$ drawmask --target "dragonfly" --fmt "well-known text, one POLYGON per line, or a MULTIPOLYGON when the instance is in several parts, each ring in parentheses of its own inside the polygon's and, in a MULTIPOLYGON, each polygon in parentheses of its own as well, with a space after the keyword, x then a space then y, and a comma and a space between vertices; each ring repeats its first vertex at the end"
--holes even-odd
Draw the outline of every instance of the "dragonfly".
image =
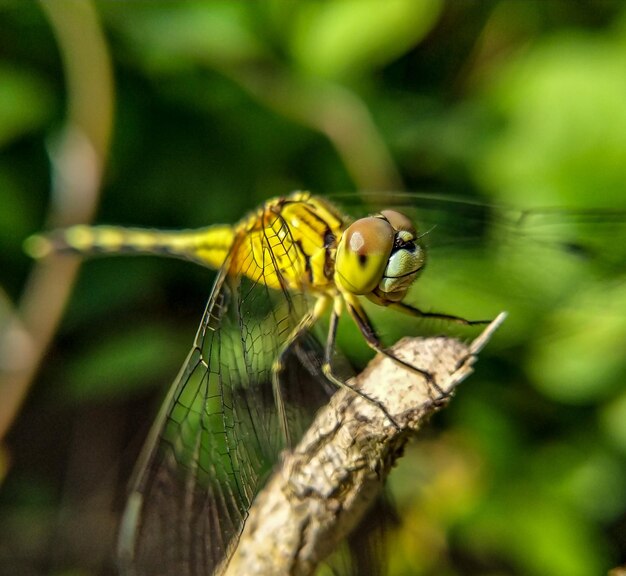
MULTIPOLYGON (((321 405, 337 387, 352 387, 335 366, 337 332, 340 318, 349 316, 369 347, 418 373, 421 369, 404 363, 385 348, 364 304, 364 300, 383 310, 424 319, 439 320, 470 326, 487 322, 419 309, 405 301, 410 288, 425 270, 430 240, 437 235, 441 245, 464 236, 475 238, 484 235, 484 224, 495 212, 480 203, 458 202, 455 219, 461 210, 465 228, 452 239, 445 236, 445 224, 418 229, 410 208, 417 198, 412 194, 368 195, 366 205, 388 202, 390 207, 354 219, 335 204, 364 206, 355 196, 337 197, 337 203, 305 191, 269 200, 234 225, 214 225, 196 230, 162 231, 104 226, 77 226, 30 238, 26 249, 39 259, 55 252, 88 255, 151 254, 187 260, 219 271, 192 347, 166 397, 141 453, 120 530, 119 555, 124 574, 215 574, 225 567, 243 528, 249 508, 284 448, 293 444, 303 432, 312 407, 321 405), (324 317, 328 319, 328 332, 320 339, 316 330, 324 317)), ((529 226, 549 232, 543 240, 550 242, 556 213, 498 210, 498 222, 507 222, 507 230, 517 231, 529 226)), ((419 200, 442 218, 456 202, 432 197, 419 200)), ((557 240, 572 253, 586 253, 597 249, 595 243, 562 242, 562 233, 557 240)), ((584 222, 610 219, 608 212, 586 213, 584 222)), ((366 398, 386 414, 383 402, 373 397, 366 398)), ((584 220, 575 212, 569 220, 578 224, 584 220)), ((436 382, 428 380, 436 393, 436 382)))

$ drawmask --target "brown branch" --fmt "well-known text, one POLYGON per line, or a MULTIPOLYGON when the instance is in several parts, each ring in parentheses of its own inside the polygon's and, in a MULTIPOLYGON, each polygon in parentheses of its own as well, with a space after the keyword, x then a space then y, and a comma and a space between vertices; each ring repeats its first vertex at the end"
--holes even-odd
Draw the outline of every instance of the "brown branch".
POLYGON ((476 356, 505 318, 502 312, 470 345, 448 337, 424 338, 404 338, 392 348, 400 358, 431 373, 445 396, 433 397, 434 390, 423 375, 410 372, 385 357, 377 356, 352 383, 363 392, 380 400, 399 426, 394 426, 378 407, 348 390, 340 390, 321 411, 297 447, 285 455, 279 467, 253 504, 242 535, 224 573, 230 575, 290 574, 299 576, 312 574, 319 562, 329 555, 356 525, 379 493, 390 470, 399 457, 408 438, 421 428, 434 412, 447 405, 458 384, 471 373, 476 356))

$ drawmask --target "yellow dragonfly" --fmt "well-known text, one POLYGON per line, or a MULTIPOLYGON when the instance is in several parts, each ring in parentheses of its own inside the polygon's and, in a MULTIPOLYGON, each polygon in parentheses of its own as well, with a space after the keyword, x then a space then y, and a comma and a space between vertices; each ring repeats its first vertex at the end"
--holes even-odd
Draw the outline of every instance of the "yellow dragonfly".
MULTIPOLYGON (((469 325, 484 323, 450 315, 423 311, 403 301, 426 264, 429 229, 420 231, 401 208, 384 209, 353 221, 329 201, 304 191, 268 201, 234 225, 217 225, 197 230, 159 231, 103 226, 78 226, 29 239, 27 248, 37 258, 57 251, 84 254, 154 254, 184 259, 219 271, 191 351, 169 391, 142 452, 122 524, 119 547, 122 564, 127 574, 212 574, 224 565, 237 541, 251 503, 285 445, 294 441, 307 423, 300 398, 307 395, 319 404, 333 386, 351 387, 334 368, 335 341, 340 317, 347 312, 372 350, 389 356, 363 305, 363 298, 381 307, 416 317, 439 319, 469 325), (330 320, 323 350, 315 341, 312 331, 326 315, 330 320)), ((516 212, 512 216, 514 225, 548 215, 516 212)), ((481 205, 465 205, 464 211, 483 214, 481 205)), ((404 205, 413 199, 397 194, 393 204, 404 205)), ((377 398, 367 398, 387 414, 377 398)), ((573 243, 569 247, 575 251, 582 247, 573 243)), ((406 364, 408 370, 421 370, 406 364)))

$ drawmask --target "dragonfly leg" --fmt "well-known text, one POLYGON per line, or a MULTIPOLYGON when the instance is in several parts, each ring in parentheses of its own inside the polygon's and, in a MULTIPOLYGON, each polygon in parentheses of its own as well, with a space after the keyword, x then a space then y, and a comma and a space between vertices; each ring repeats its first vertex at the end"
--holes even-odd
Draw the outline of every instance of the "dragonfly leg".
POLYGON ((316 302, 312 312, 305 314, 287 337, 276 357, 272 366, 272 388, 274 398, 278 412, 282 432, 287 446, 291 446, 292 439, 290 437, 285 407, 280 389, 279 374, 283 370, 285 362, 285 358, 290 348, 302 333, 312 327, 315 323, 323 314, 327 308, 330 300, 328 297, 322 296, 316 302))
POLYGON ((341 313, 342 300, 341 297, 337 297, 334 302, 333 310, 331 314, 329 329, 325 350, 324 361, 322 368, 323 372, 327 379, 339 388, 345 388, 373 404, 379 409, 392 424, 395 428, 399 430, 400 426, 380 401, 372 397, 339 378, 333 373, 332 362, 338 324, 341 313))
POLYGON ((492 320, 469 320, 458 316, 439 313, 425 312, 415 307, 403 302, 395 302, 387 305, 387 307, 408 315, 421 318, 429 318, 449 321, 468 326, 481 325, 489 324, 492 320))
MULTIPOLYGON (((379 338, 371 322, 359 302, 354 298, 347 299, 348 311, 357 325, 365 339, 368 346, 377 352, 389 358, 399 365, 409 370, 422 376, 427 380, 429 396, 432 388, 437 392, 437 398, 431 398, 435 401, 445 400, 451 394, 442 390, 435 380, 433 374, 397 357, 391 352, 383 348, 379 338)), ((457 319, 457 317, 444 315, 434 315, 437 317, 444 317, 448 319, 457 319)), ((459 318, 459 320, 469 323, 469 321, 459 318)))

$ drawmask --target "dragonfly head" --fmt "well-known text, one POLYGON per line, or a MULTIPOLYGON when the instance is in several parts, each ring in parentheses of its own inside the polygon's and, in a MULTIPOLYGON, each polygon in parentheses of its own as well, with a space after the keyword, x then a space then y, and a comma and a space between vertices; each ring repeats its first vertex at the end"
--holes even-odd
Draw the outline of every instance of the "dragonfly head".
POLYGON ((345 290, 353 294, 367 296, 376 303, 382 304, 401 301, 425 264, 425 250, 413 224, 405 215, 393 210, 385 210, 376 215, 357 220, 346 229, 338 245, 335 266, 335 280, 345 290))

